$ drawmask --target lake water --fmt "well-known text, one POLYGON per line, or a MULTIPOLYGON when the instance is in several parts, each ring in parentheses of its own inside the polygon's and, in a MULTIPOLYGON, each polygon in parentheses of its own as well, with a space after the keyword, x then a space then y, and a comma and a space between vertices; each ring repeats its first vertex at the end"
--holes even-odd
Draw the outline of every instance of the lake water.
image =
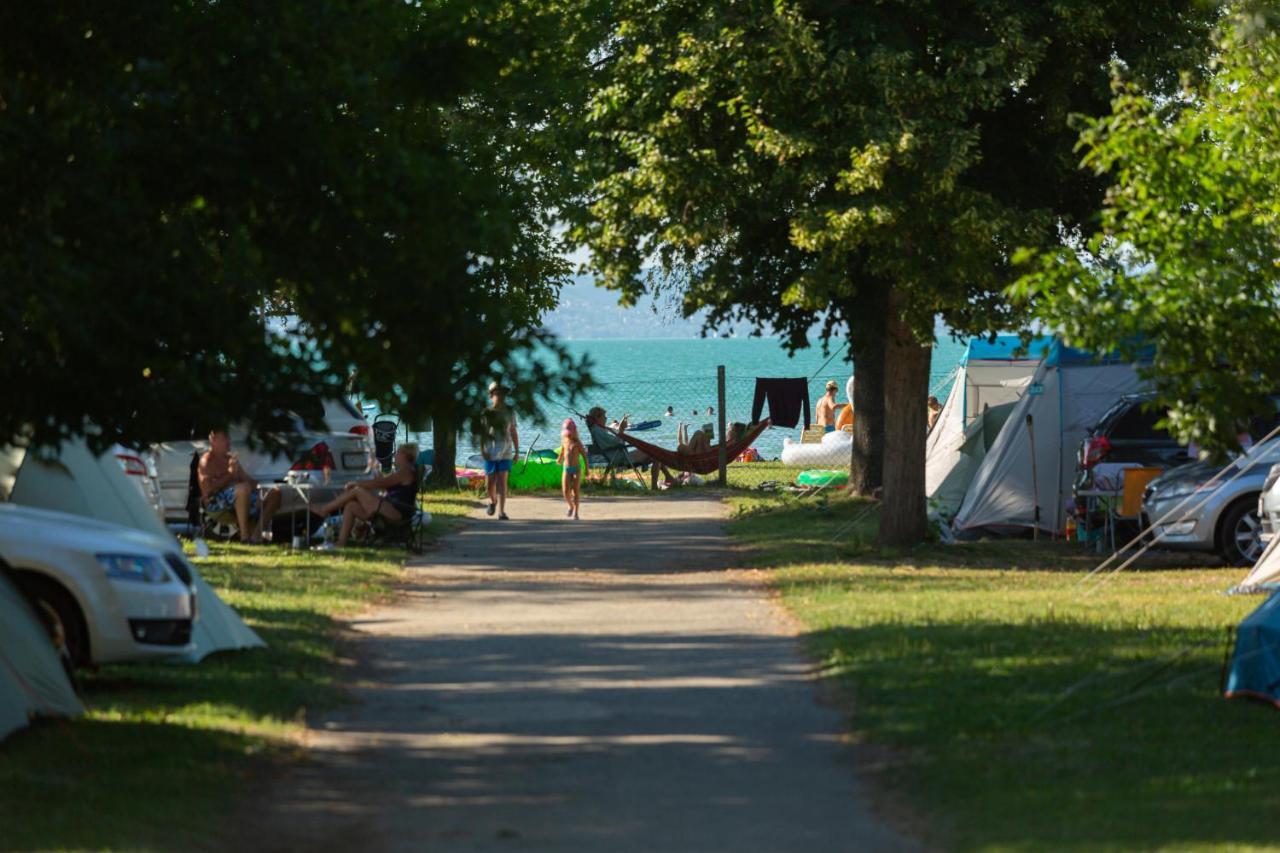
MULTIPOLYGON (((708 406, 717 406, 717 365, 726 367, 726 412, 729 421, 749 421, 756 377, 805 377, 809 382, 811 407, 817 402, 827 379, 839 381, 838 401, 845 402, 844 386, 849 373, 842 340, 833 341, 831 355, 815 347, 790 357, 775 338, 732 338, 567 340, 571 353, 589 356, 593 363, 592 374, 601 385, 575 404, 557 400, 545 407, 543 424, 528 416, 519 422, 523 450, 558 447, 560 422, 572 412, 584 412, 594 404, 605 407, 611 418, 630 413, 632 422, 660 420, 661 426, 638 435, 653 443, 674 448, 678 423, 683 422, 696 426, 716 420, 706 414, 708 406), (668 405, 675 410, 675 418, 663 416, 668 405)), ((934 348, 931 370, 930 391, 943 400, 952 374, 964 351, 964 345, 944 337, 934 348)), ((778 458, 784 437, 798 438, 799 429, 774 428, 766 431, 754 444, 767 459, 778 458)), ((475 451, 464 438, 459 444, 459 463, 475 451)), ((430 435, 423 435, 424 447, 430 447, 430 435)))

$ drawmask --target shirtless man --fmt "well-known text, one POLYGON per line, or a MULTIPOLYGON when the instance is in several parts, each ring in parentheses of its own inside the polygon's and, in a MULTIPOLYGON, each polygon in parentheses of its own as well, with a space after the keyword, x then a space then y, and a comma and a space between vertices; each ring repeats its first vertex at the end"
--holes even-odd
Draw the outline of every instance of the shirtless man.
POLYGON ((816 408, 816 423, 824 428, 825 432, 830 433, 835 431, 836 425, 836 395, 838 388, 836 381, 828 381, 825 386, 826 392, 818 402, 816 408))
POLYGON ((209 434, 210 450, 200 456, 197 473, 202 502, 207 512, 218 513, 234 507, 242 542, 262 542, 262 530, 269 524, 281 501, 280 489, 273 489, 264 501, 259 525, 255 530, 250 527, 250 518, 257 514, 258 502, 257 483, 240 467, 237 455, 232 453, 229 435, 224 429, 213 429, 209 434))

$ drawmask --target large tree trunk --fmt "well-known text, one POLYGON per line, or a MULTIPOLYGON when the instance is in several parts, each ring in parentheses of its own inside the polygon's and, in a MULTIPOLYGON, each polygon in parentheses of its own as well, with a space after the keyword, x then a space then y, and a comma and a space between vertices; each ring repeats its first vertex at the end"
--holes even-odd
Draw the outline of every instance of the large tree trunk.
POLYGON ((903 318, 900 300, 892 296, 889 307, 885 341, 884 386, 885 409, 884 482, 879 539, 881 545, 896 546, 912 545, 923 541, 927 530, 925 483, 925 453, 927 429, 927 409, 931 348, 921 345, 903 318))
POLYGON ((432 429, 432 438, 434 462, 433 469, 429 478, 429 485, 434 488, 457 489, 457 482, 455 469, 456 459, 456 427, 446 419, 433 418, 432 429))
POLYGON ((884 410, 885 363, 884 359, 886 306, 878 304, 845 307, 845 312, 850 334, 850 349, 854 372, 854 407, 855 417, 850 469, 850 489, 855 494, 870 495, 883 484, 884 410))

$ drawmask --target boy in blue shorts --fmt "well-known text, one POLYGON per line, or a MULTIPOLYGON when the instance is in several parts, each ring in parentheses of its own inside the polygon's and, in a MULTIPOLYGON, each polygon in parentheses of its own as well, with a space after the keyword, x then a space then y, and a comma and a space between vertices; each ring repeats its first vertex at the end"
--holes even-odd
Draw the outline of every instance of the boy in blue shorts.
POLYGON ((483 433, 480 437, 481 454, 484 460, 487 490, 489 502, 486 512, 491 516, 497 512, 499 520, 509 520, 505 508, 508 480, 513 460, 518 453, 519 439, 514 414, 506 403, 507 388, 495 380, 488 388, 490 405, 483 414, 483 433))

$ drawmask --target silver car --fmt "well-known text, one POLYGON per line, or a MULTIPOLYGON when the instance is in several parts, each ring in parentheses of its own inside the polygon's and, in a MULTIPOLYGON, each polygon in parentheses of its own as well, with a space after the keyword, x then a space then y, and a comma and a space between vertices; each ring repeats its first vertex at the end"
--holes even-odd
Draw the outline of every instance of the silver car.
POLYGON ((1173 468, 1153 481, 1144 492, 1142 510, 1144 527, 1159 521, 1153 533, 1159 546, 1171 549, 1217 553, 1230 565, 1249 565, 1256 561, 1263 548, 1259 515, 1259 499, 1272 466, 1280 461, 1280 439, 1257 448, 1226 465, 1201 461, 1173 468), (1212 481, 1220 471, 1222 476, 1212 481))
POLYGON ((1261 525, 1261 539, 1265 546, 1280 530, 1280 487, 1280 463, 1272 466, 1263 485, 1259 501, 1258 511, 1261 525))

